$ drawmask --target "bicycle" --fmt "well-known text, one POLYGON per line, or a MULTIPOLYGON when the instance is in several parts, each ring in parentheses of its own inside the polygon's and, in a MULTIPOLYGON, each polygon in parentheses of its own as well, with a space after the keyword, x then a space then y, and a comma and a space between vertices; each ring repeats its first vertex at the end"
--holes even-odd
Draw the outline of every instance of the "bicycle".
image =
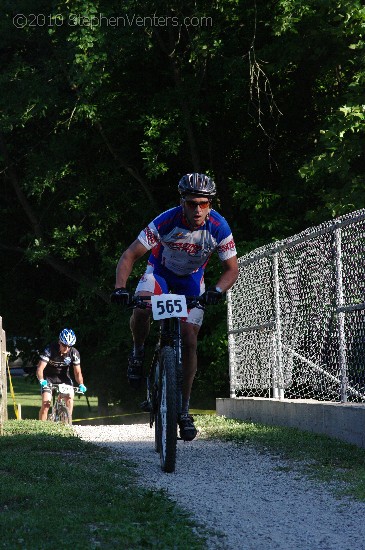
POLYGON ((182 356, 181 333, 181 317, 187 317, 187 308, 197 307, 205 310, 202 297, 195 296, 189 297, 173 294, 163 294, 152 296, 133 296, 131 303, 132 308, 140 307, 144 308, 149 307, 147 302, 151 302, 153 318, 160 321, 159 339, 155 349, 149 373, 147 377, 147 399, 142 405, 143 410, 150 413, 150 427, 155 427, 155 437, 154 441, 155 451, 159 453, 160 457, 161 468, 164 472, 171 473, 175 471, 178 434, 177 433, 178 419, 181 412, 182 402, 182 356))
POLYGON ((48 383, 49 386, 52 392, 52 407, 47 419, 53 422, 58 422, 66 424, 72 424, 72 419, 68 410, 66 406, 64 398, 66 395, 70 395, 71 390, 73 390, 74 394, 78 394, 83 395, 83 392, 80 392, 78 387, 74 387, 70 385, 64 384, 54 384, 48 383))

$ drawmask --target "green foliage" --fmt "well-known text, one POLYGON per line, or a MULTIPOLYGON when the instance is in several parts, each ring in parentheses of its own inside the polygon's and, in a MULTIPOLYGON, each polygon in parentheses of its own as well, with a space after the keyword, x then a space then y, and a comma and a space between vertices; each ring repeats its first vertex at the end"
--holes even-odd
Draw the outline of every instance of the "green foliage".
POLYGON ((315 125, 312 132, 312 146, 298 172, 317 199, 317 204, 307 212, 307 219, 316 220, 321 216, 334 217, 362 206, 364 202, 364 191, 361 174, 364 164, 364 152, 362 144, 364 137, 364 122, 363 89, 365 77, 364 48, 365 11, 363 5, 358 1, 328 2, 319 5, 315 2, 300 3, 295 0, 291 2, 280 2, 282 13, 276 20, 276 31, 279 36, 291 32, 312 37, 310 51, 312 56, 317 53, 319 64, 313 84, 313 100, 317 103, 315 125))
MULTIPOLYGON (((294 233, 308 226, 364 205, 364 177, 364 6, 357 0, 259 2, 252 6, 233 0, 190 2, 123 2, 60 0, 53 4, 34 0, 31 11, 25 0, 16 5, 6 0, 0 25, 1 96, 0 101, 0 171, 3 182, 0 194, 0 246, 2 252, 0 310, 7 333, 52 339, 62 325, 70 325, 77 331, 80 350, 91 385, 103 389, 113 401, 127 398, 123 372, 130 343, 128 314, 107 305, 119 255, 157 213, 177 204, 176 184, 181 175, 195 169, 210 172, 218 183, 217 207, 231 224, 240 254, 262 244, 294 233), (15 14, 25 14, 26 24, 16 26, 15 14)), ((225 313, 223 308, 216 314, 207 313, 202 333, 199 383, 215 394, 228 388, 225 313)), ((145 263, 140 262, 133 270, 129 286, 133 290, 145 263)), ((207 279, 214 281, 220 270, 216 259, 208 267, 207 279)))
POLYGON ((48 547, 66 547, 79 549, 96 547, 109 548, 189 548, 197 550, 204 548, 204 533, 198 537, 196 527, 186 513, 182 511, 161 492, 142 489, 135 485, 133 468, 121 457, 77 438, 70 427, 53 423, 34 421, 9 421, 4 424, 4 436, 0 437, 0 467, 2 475, 0 493, 2 544, 9 548, 42 549, 48 547), (47 510, 47 529, 45 534, 44 521, 39 519, 40 510, 47 510))

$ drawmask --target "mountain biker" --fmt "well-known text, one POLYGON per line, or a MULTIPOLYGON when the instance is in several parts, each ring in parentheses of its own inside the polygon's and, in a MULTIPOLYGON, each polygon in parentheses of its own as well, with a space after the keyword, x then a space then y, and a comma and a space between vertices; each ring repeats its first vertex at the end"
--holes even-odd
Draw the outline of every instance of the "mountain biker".
MULTIPOLYGON (((77 349, 73 347, 76 342, 75 332, 71 329, 64 328, 59 335, 58 341, 55 341, 48 345, 40 355, 40 359, 37 366, 36 375, 40 383, 41 387, 42 402, 39 414, 39 420, 47 420, 49 410, 51 403, 51 397, 52 393, 49 384, 65 384, 73 386, 73 382, 70 376, 69 369, 73 365, 74 376, 81 392, 85 393, 87 388, 83 385, 83 377, 80 364, 80 355, 77 349)), ((74 392, 70 390, 70 394, 65 396, 65 402, 71 418, 72 418, 74 392)))
MULTIPOLYGON (((115 289, 111 295, 112 303, 128 304, 130 297, 126 287, 127 281, 135 262, 147 252, 151 250, 146 269, 136 288, 136 294, 143 296, 166 293, 173 287, 175 293, 185 295, 204 295, 205 303, 216 304, 221 300, 222 294, 234 284, 238 276, 238 266, 235 245, 230 228, 225 219, 211 207, 216 191, 215 182, 205 174, 191 173, 182 177, 178 185, 180 196, 180 205, 160 214, 141 232, 136 240, 124 251, 117 265, 115 289), (205 290, 204 271, 211 255, 216 250, 224 268, 215 286, 205 290)), ((188 442, 194 439, 197 433, 192 417, 189 413, 189 403, 191 390, 197 367, 197 336, 203 320, 203 310, 194 307, 188 313, 188 317, 182 324, 183 374, 182 400, 182 413, 179 419, 180 437, 188 442)), ((132 387, 139 387, 142 379, 142 367, 144 355, 144 343, 149 331, 150 309, 135 308, 131 317, 130 324, 134 343, 134 347, 129 357, 127 376, 132 387)))

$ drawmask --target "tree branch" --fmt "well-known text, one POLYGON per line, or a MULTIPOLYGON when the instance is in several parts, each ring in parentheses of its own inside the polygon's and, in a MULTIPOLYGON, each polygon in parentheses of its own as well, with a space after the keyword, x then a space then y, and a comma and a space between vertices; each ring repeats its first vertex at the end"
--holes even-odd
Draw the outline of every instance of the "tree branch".
MULTIPOLYGON (((56 271, 61 274, 76 282, 80 285, 84 285, 90 289, 98 296, 103 299, 106 303, 110 302, 109 298, 109 294, 101 290, 95 289, 94 285, 91 281, 87 279, 81 274, 64 262, 58 260, 50 255, 45 255, 40 261, 44 262, 50 266, 56 271)), ((0 250, 5 250, 19 253, 25 256, 27 250, 23 248, 15 246, 11 246, 0 243, 0 250)))
POLYGON ((7 165, 7 170, 8 176, 12 184, 19 201, 28 219, 36 237, 42 238, 42 233, 40 225, 28 201, 19 184, 18 179, 16 175, 9 157, 5 142, 2 134, 0 132, 0 151, 4 158, 5 162, 7 165))
POLYGON ((197 144, 195 137, 190 109, 186 99, 182 82, 181 73, 179 66, 177 62, 177 58, 174 41, 173 32, 171 26, 169 28, 169 47, 167 47, 156 27, 154 28, 154 32, 160 45, 162 51, 167 55, 172 72, 173 78, 178 94, 183 115, 185 128, 189 145, 190 152, 194 171, 199 172, 200 170, 200 159, 197 144))
POLYGON ((156 213, 158 211, 158 207, 146 181, 141 177, 137 171, 126 163, 115 151, 108 139, 100 122, 98 121, 94 121, 95 126, 99 132, 103 140, 109 151, 120 167, 126 170, 141 186, 147 197, 149 202, 152 206, 156 213))
MULTIPOLYGON (((7 170, 8 176, 12 184, 18 199, 28 219, 36 237, 46 243, 46 241, 40 224, 30 204, 19 183, 17 176, 10 160, 3 136, 0 132, 0 151, 4 158, 8 167, 7 170)), ((105 301, 109 303, 109 296, 105 292, 96 290, 92 282, 76 271, 65 262, 56 259, 49 255, 47 255, 41 259, 58 272, 81 285, 81 284, 85 285, 92 290, 105 301)), ((0 248, 14 251, 25 254, 26 250, 19 247, 11 246, 0 244, 0 248)))
MULTIPOLYGON (((148 184, 140 175, 137 170, 132 167, 118 154, 116 152, 106 135, 101 123, 99 120, 94 120, 93 122, 107 148, 120 167, 127 171, 139 184, 142 188, 155 212, 159 210, 148 184)), ((58 58, 55 52, 53 52, 56 59, 57 59, 59 66, 67 81, 71 90, 75 95, 77 99, 77 102, 81 101, 82 97, 78 87, 71 79, 62 62, 58 58)), ((68 121, 69 125, 76 109, 76 104, 68 121)))

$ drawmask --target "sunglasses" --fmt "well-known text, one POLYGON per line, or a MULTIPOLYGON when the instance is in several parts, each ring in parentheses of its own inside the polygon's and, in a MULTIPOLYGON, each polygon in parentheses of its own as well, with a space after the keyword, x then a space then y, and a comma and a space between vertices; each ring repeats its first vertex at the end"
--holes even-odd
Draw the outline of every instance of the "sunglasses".
POLYGON ((191 209, 194 210, 199 206, 202 210, 207 209, 210 205, 210 201, 208 200, 196 202, 192 200, 187 200, 185 199, 184 201, 187 206, 191 209))

